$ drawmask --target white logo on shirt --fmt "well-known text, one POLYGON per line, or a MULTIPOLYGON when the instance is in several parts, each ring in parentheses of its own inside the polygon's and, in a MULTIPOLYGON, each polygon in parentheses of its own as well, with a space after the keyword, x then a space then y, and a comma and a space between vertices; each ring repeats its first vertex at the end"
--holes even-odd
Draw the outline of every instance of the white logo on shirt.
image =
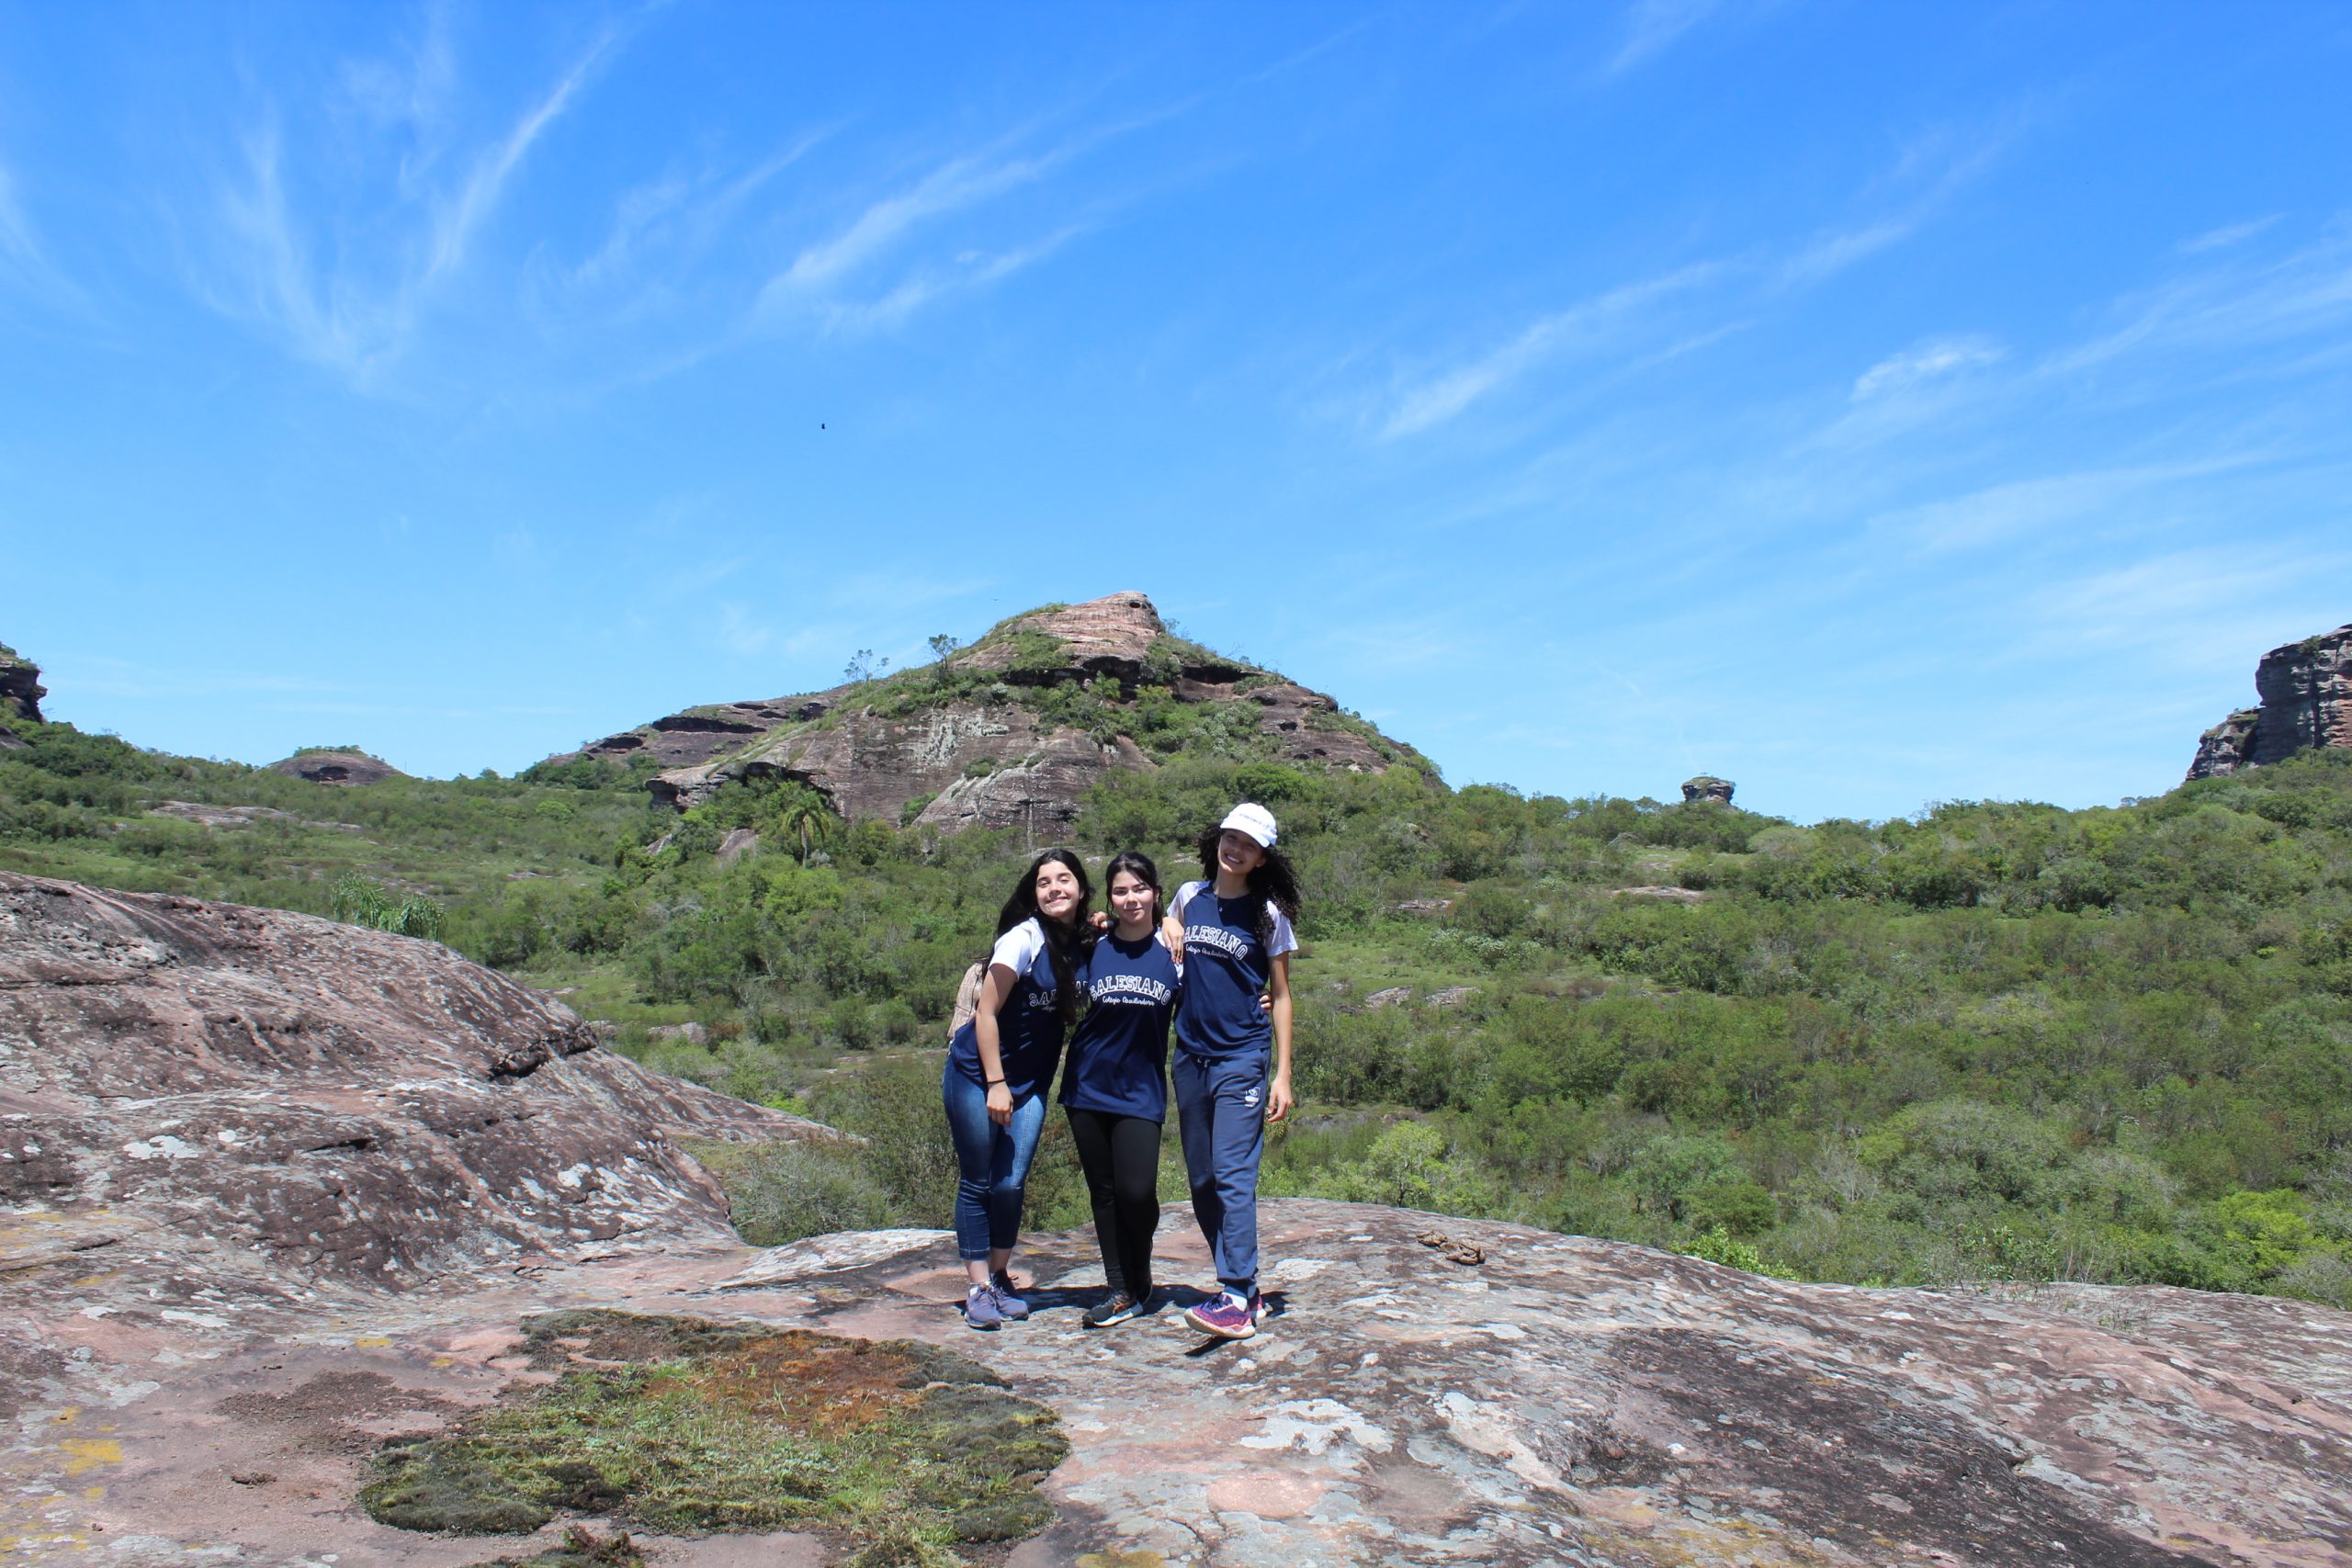
POLYGON ((1246 958, 1255 945, 1254 938, 1220 926, 1194 925, 1185 929, 1185 942, 1188 948, 1196 943, 1214 948, 1236 958, 1246 958))
POLYGON ((1092 999, 1098 1003, 1111 1002, 1130 1005, 1165 1005, 1170 1001, 1172 993, 1163 982, 1147 976, 1114 974, 1093 980, 1090 989, 1092 999))

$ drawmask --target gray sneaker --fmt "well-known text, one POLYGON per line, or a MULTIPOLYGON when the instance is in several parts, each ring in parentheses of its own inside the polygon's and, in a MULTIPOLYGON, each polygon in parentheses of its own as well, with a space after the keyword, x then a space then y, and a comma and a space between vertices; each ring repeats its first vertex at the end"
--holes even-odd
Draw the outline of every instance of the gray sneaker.
POLYGON ((1123 1290, 1114 1292, 1087 1311, 1081 1320, 1084 1327, 1091 1329, 1110 1326, 1131 1320, 1143 1310, 1143 1304, 1123 1290))
POLYGON ((969 1288, 965 1304, 965 1314, 967 1326, 977 1330, 996 1330, 1005 1321, 995 1292, 989 1286, 975 1284, 969 1288))
POLYGON ((992 1277, 991 1287, 997 1307, 1003 1319, 1023 1320, 1029 1315, 1030 1309, 1025 1300, 1014 1292, 1012 1280, 1006 1271, 999 1270, 992 1277))

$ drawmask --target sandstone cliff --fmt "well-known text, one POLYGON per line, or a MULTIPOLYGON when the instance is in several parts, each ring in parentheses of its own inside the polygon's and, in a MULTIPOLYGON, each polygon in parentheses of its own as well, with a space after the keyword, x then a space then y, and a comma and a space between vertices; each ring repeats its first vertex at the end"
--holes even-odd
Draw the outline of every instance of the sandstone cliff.
POLYGON ((814 694, 688 709, 549 761, 653 759, 663 766, 648 785, 658 797, 684 807, 698 803, 730 779, 785 778, 813 785, 847 818, 1050 829, 1069 820, 1092 782, 1113 769, 1147 770, 1190 744, 1296 763, 1372 772, 1419 760, 1413 751, 1340 711, 1332 698, 1173 637, 1145 594, 1126 592, 1012 617, 937 664, 814 694))
POLYGON ((2258 663, 2256 678, 2259 706, 2238 711, 2203 734, 2187 776, 2189 780, 2230 774, 2242 768, 2270 763, 2306 750, 2352 746, 2352 624, 2328 633, 2271 649, 2258 663))

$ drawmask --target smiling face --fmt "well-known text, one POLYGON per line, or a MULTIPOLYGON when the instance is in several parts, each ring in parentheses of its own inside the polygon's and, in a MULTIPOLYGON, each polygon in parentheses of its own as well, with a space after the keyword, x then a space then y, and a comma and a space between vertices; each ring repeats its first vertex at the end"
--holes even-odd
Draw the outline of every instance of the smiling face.
POLYGON ((1107 897, 1122 934, 1131 938, 1149 930, 1158 893, 1149 884, 1131 871, 1123 869, 1113 874, 1107 897))
POLYGON ((1034 884, 1036 904, 1041 916, 1059 921, 1067 921, 1071 919, 1080 897, 1080 890, 1077 875, 1069 866, 1058 861, 1049 860, 1037 868, 1034 884))
POLYGON ((1237 878, 1245 878, 1265 862, 1266 855, 1264 848, 1246 834, 1237 829, 1227 829, 1221 832, 1218 844, 1217 856, 1220 870, 1237 878))

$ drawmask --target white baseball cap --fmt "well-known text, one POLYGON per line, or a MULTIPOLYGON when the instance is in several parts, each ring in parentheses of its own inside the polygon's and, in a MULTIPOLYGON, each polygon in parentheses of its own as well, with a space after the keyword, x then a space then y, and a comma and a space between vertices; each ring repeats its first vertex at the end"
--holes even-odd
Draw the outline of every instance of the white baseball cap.
POLYGON ((1254 803, 1243 803, 1233 808, 1220 824, 1220 829, 1233 829, 1243 833, 1263 847, 1272 848, 1277 840, 1277 827, 1273 816, 1264 807, 1254 803))

